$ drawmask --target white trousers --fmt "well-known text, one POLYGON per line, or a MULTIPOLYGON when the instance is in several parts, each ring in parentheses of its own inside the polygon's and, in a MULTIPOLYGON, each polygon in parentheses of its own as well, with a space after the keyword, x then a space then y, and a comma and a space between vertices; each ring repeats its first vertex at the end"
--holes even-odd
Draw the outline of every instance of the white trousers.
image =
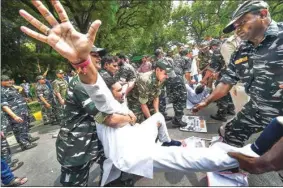
MULTIPOLYGON (((198 148, 176 147, 163 147, 159 146, 154 149, 153 156, 153 160, 154 172, 176 172, 176 171, 185 173, 190 172, 209 172, 225 170, 233 168, 238 167, 238 162, 234 159, 228 156, 226 151, 219 148, 211 147, 213 148, 198 148)), ((230 151, 234 151, 232 147, 230 151)))

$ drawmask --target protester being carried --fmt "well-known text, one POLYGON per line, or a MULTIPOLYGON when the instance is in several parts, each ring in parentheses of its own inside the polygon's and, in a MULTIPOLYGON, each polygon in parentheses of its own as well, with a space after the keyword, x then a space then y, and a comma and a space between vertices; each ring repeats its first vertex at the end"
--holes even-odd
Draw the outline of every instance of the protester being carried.
MULTIPOLYGON (((97 32, 101 22, 98 20, 92 23, 87 35, 77 32, 73 27, 64 9, 59 1, 51 1, 62 23, 60 25, 56 20, 40 1, 31 1, 43 15, 47 15, 46 20, 54 27, 51 29, 41 23, 25 11, 21 9, 20 14, 34 26, 47 35, 40 34, 31 30, 26 27, 21 27, 22 31, 28 35, 36 39, 49 44, 59 53, 70 61, 75 68, 81 68, 82 70, 79 75, 80 80, 87 92, 99 111, 108 114, 118 113, 125 114, 130 114, 129 110, 125 108, 116 100, 95 68, 90 59, 89 54, 97 32), (66 36, 63 38, 60 36, 66 36)), ((134 165, 142 163, 140 161, 122 154, 115 166, 119 169, 127 172, 134 168, 138 169, 138 173, 146 177, 153 178, 153 171, 163 171, 167 172, 178 171, 182 172, 213 171, 218 171, 238 167, 238 163, 235 159, 228 157, 227 152, 232 151, 240 152, 249 156, 257 157, 258 155, 252 151, 250 145, 243 148, 237 148, 221 143, 220 144, 226 146, 226 151, 216 147, 206 148, 167 147, 162 147, 151 143, 152 141, 143 138, 148 147, 147 151, 141 150, 135 150, 132 155, 139 157, 144 156, 146 160, 144 160, 141 167, 134 165)), ((134 138, 129 135, 129 142, 136 140, 138 138, 134 138)), ((123 149, 115 146, 109 149, 123 149)), ((128 123, 125 127, 132 128, 128 123)), ((110 129, 114 131, 115 127, 110 129)), ((109 136, 108 141, 112 138, 109 136)))

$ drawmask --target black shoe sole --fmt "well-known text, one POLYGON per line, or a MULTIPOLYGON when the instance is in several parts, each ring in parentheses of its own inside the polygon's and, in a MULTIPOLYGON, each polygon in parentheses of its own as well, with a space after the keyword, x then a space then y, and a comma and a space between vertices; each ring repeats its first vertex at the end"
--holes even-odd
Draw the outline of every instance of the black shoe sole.
POLYGON ((28 141, 30 142, 34 142, 40 139, 39 136, 38 138, 31 140, 28 141))
POLYGON ((37 144, 34 144, 28 148, 24 147, 21 148, 22 150, 23 151, 31 149, 37 146, 37 144))

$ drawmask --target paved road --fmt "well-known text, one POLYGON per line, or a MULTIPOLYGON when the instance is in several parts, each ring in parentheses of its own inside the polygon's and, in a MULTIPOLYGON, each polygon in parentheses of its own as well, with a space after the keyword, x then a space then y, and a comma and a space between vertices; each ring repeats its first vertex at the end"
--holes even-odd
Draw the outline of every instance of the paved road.
MULTIPOLYGON (((22 152, 16 143, 15 138, 12 136, 8 138, 13 154, 13 158, 17 158, 26 163, 21 168, 14 172, 16 176, 27 176, 29 179, 25 186, 61 186, 59 182, 60 180, 60 166, 56 158, 55 143, 56 139, 52 139, 52 135, 58 133, 59 127, 60 126, 38 125, 32 128, 31 132, 33 136, 40 136, 40 140, 38 142, 38 146, 30 150, 22 152)), ((142 178, 136 181, 135 186, 207 186, 206 173, 190 173, 186 174, 180 173, 156 173, 153 180, 144 178, 142 178)), ((172 128, 172 124, 168 123, 169 134, 172 138, 181 139, 193 136, 197 136, 205 138, 210 138, 213 136, 217 135, 217 130, 221 124, 220 122, 213 121, 209 119, 209 114, 215 113, 216 109, 215 104, 212 104, 206 109, 199 114, 206 117, 208 123, 207 127, 208 129, 208 133, 196 133, 182 132, 177 129, 172 128)), ((250 186, 274 186, 283 185, 280 181, 276 173, 271 173, 258 176, 249 176, 250 186)), ((89 182, 89 186, 98 186, 99 167, 95 165, 91 168, 89 182)), ((169 115, 172 115, 172 107, 170 104, 167 108, 169 115)), ((189 112, 185 113, 189 115, 189 112)))

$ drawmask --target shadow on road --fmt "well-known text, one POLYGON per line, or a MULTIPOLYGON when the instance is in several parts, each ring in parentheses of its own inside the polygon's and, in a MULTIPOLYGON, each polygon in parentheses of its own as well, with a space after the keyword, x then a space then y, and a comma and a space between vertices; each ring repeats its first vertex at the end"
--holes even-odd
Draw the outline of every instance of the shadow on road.
POLYGON ((52 132, 54 132, 54 131, 59 129, 61 127, 58 125, 39 125, 41 126, 32 127, 30 131, 30 133, 38 132, 38 134, 44 134, 52 132))

